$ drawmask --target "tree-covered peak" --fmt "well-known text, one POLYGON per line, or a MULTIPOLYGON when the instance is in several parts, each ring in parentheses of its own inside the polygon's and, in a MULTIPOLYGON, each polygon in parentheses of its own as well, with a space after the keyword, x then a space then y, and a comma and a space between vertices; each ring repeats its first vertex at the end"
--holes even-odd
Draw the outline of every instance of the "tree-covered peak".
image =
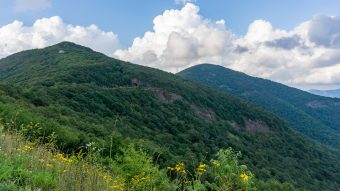
POLYGON ((96 142, 104 147, 103 155, 109 155, 108 150, 113 149, 111 154, 120 153, 119 146, 129 141, 133 141, 156 157, 156 161, 162 166, 173 165, 179 162, 184 162, 193 168, 200 161, 212 158, 220 148, 232 147, 245 155, 241 162, 248 165, 258 179, 265 180, 273 178, 302 187, 313 188, 317 190, 330 190, 338 185, 340 154, 313 142, 290 128, 284 121, 272 114, 227 93, 184 79, 179 76, 156 69, 133 64, 111 58, 81 46, 66 42, 42 49, 25 51, 0 60, 0 85, 0 100, 0 117, 6 123, 20 122, 19 124, 39 123, 41 128, 37 135, 45 137, 52 133, 57 136, 57 143, 64 151, 69 152, 85 147, 90 142, 96 142))

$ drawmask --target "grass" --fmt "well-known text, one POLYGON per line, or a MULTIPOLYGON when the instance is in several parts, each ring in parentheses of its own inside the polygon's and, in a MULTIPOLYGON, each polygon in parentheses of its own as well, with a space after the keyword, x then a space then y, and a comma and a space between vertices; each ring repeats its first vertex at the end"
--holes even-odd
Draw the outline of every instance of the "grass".
POLYGON ((66 155, 53 148, 52 144, 45 144, 43 145, 38 142, 32 142, 28 141, 18 133, 9 132, 5 132, 3 126, 0 126, 0 190, 58 190, 62 191, 79 190, 87 191, 100 190, 125 190, 124 183, 119 176, 114 176, 103 168, 102 165, 94 164, 90 156, 84 157, 82 152, 69 156, 66 155))

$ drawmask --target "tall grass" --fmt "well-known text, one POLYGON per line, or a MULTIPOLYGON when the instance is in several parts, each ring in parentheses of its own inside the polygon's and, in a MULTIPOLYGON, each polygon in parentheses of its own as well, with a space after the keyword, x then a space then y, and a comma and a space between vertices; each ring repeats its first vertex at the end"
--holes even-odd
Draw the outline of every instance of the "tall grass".
POLYGON ((0 124, 0 190, 56 190, 65 191, 80 190, 85 191, 104 190, 126 190, 125 188, 124 181, 118 176, 114 176, 108 171, 104 169, 101 165, 93 163, 91 157, 83 157, 83 153, 81 152, 68 156, 60 152, 53 147, 53 144, 41 144, 38 142, 31 142, 27 140, 19 133, 4 131, 4 127, 0 124))

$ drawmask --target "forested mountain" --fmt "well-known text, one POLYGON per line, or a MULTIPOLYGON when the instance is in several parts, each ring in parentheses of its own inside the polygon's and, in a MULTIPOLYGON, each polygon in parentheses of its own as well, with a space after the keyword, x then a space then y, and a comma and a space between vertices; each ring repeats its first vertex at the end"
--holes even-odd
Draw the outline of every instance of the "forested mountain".
MULTIPOLYGON (((293 130, 280 118, 234 96, 197 83, 185 80, 178 76, 155 69, 132 64, 111 58, 87 48, 68 42, 64 42, 47 48, 21 52, 0 60, 0 116, 4 123, 20 124, 33 122, 40 124, 29 130, 35 135, 45 137, 53 133, 56 137, 58 145, 67 153, 94 141, 105 147, 113 148, 113 154, 104 149, 103 154, 112 155, 121 151, 115 149, 127 141, 134 141, 154 155, 161 166, 173 165, 182 161, 193 166, 202 160, 211 158, 221 148, 231 147, 244 153, 242 163, 247 164, 259 179, 275 179, 313 190, 339 190, 340 164, 340 156, 338 152, 311 141, 293 130)), ((332 103, 321 100, 314 100, 312 95, 305 109, 322 109, 332 103)), ((331 131, 337 132, 336 128, 327 125, 320 119, 314 124, 322 124, 331 131)), ((254 88, 248 89, 249 93, 255 92, 254 88)), ((304 118, 314 122, 314 117, 304 118)), ((304 96, 303 92, 297 95, 304 96)), ((269 83, 267 89, 271 88, 269 83)))
POLYGON ((243 73, 231 70, 217 65, 203 64, 186 69, 177 75, 221 90, 233 94, 276 114, 287 121, 291 127, 319 142, 333 147, 340 150, 340 99, 334 98, 330 98, 314 95, 307 92, 268 80, 249 76, 243 73))

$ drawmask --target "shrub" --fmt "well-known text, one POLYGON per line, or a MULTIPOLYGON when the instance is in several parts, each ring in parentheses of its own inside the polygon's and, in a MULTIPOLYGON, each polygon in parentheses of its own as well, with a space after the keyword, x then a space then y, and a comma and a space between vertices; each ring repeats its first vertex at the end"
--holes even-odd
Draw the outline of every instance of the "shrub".
POLYGON ((165 190, 163 191, 171 190, 175 190, 175 184, 171 183, 164 170, 159 170, 158 166, 154 165, 151 158, 147 153, 140 149, 138 150, 132 145, 131 145, 124 149, 123 150, 123 154, 115 159, 111 167, 113 172, 116 174, 120 174, 126 181, 126 185, 127 189, 134 190, 165 190))

